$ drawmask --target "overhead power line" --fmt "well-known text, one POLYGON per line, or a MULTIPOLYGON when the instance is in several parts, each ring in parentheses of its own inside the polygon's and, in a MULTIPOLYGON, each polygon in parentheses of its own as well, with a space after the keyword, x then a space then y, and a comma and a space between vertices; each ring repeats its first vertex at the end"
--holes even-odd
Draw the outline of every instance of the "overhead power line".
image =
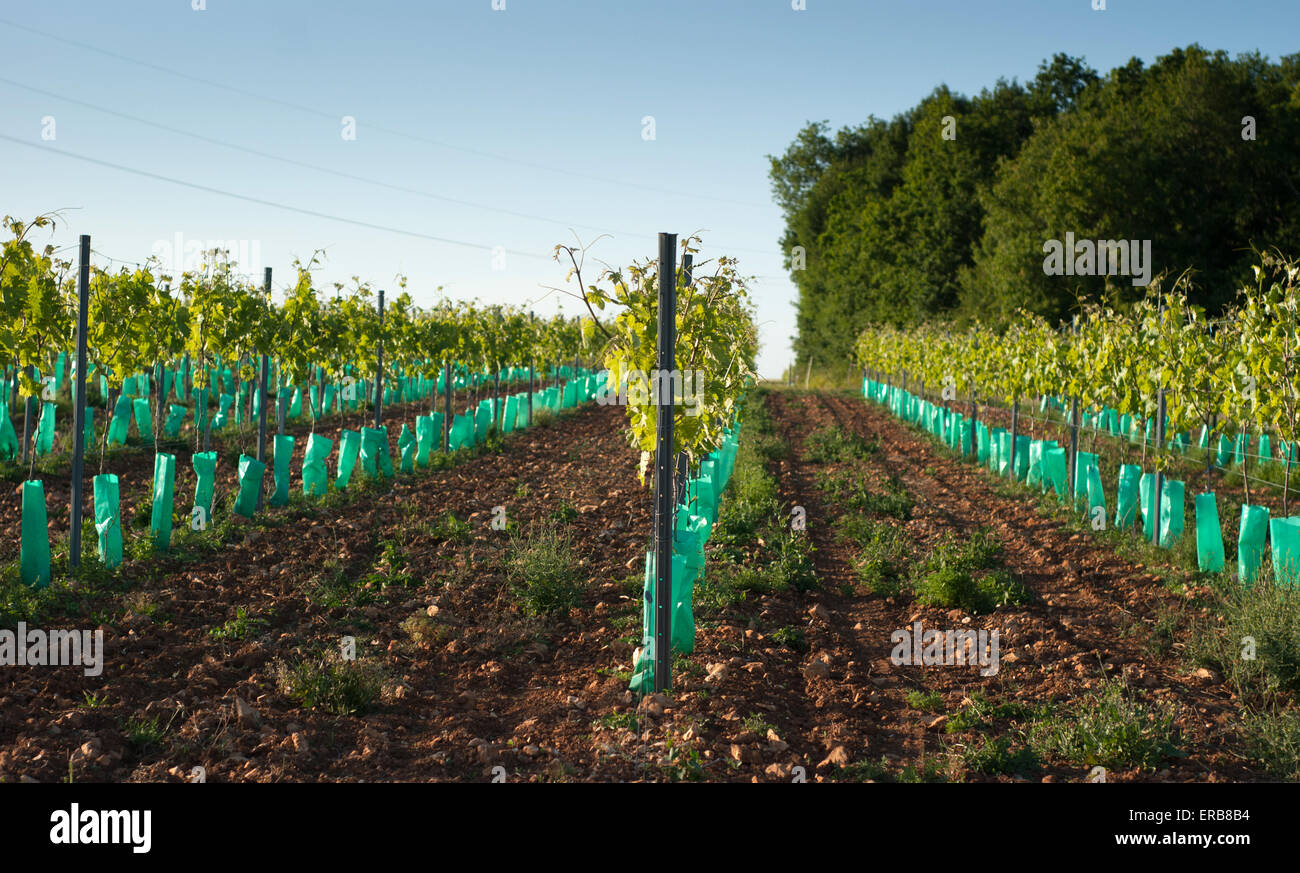
POLYGON ((513 255, 542 260, 550 260, 551 256, 475 243, 433 235, 398 227, 362 221, 233 192, 210 186, 178 179, 57 148, 44 143, 37 144, 27 140, 0 133, 1 140, 44 152, 191 189, 308 216, 374 230, 490 252, 500 250, 513 255))
MULTIPOLYGON (((461 146, 367 121, 368 129, 437 147, 539 170, 602 183, 653 192, 675 197, 684 197, 756 208, 763 208, 770 205, 686 191, 669 190, 646 184, 599 176, 547 165, 483 150, 461 146)), ((339 120, 343 114, 328 111, 241 88, 230 84, 208 79, 166 66, 125 55, 91 44, 75 40, 10 20, 0 18, 0 25, 6 26, 135 65, 243 96, 335 121, 339 120)))
POLYGON ((0 83, 63 101, 132 122, 262 158, 366 184, 436 200, 535 221, 614 234, 636 235, 629 231, 621 231, 520 212, 442 195, 436 193, 391 183, 260 150, 164 124, 30 85, 0 75, 0 83))

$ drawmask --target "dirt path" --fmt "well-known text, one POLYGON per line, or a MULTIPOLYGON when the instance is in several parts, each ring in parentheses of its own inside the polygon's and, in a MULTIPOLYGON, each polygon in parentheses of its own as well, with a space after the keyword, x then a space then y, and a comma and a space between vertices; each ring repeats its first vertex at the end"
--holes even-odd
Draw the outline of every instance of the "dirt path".
MULTIPOLYGON (((1222 744, 1236 709, 1227 691, 1186 676, 1174 658, 1154 658, 1131 631, 1134 625, 1153 625, 1161 608, 1178 609, 1178 599, 1158 584, 1156 578, 1053 520, 1041 517, 1030 500, 1000 496, 989 477, 940 453, 938 446, 856 397, 773 394, 775 415, 793 440, 828 422, 879 441, 880 449, 869 461, 870 470, 883 478, 897 476, 916 500, 911 520, 902 523, 919 559, 949 536, 990 527, 1003 544, 1005 565, 1039 598, 1037 602, 979 617, 871 596, 827 601, 838 618, 855 629, 859 647, 844 643, 845 655, 873 665, 886 687, 877 706, 879 722, 905 725, 908 749, 919 740, 918 723, 929 718, 918 712, 910 719, 900 693, 907 686, 939 691, 951 710, 976 687, 1006 697, 1037 702, 1070 700, 1101 683, 1102 676, 1122 675, 1144 693, 1174 702, 1181 710, 1178 722, 1189 757, 1155 773, 1117 773, 1115 778, 1195 780, 1250 777, 1222 744), (944 628, 971 624, 1001 631, 1003 656, 999 675, 987 679, 966 668, 893 667, 887 658, 889 633, 919 620, 927 627, 944 628)), ((821 558, 833 579, 843 577, 852 560, 852 548, 815 533, 821 558)), ((808 475, 796 470, 789 476, 795 490, 809 500, 809 530, 825 530, 830 519, 824 505, 808 497, 808 475)), ((1047 772, 1049 778, 1078 778, 1079 773, 1047 772)))

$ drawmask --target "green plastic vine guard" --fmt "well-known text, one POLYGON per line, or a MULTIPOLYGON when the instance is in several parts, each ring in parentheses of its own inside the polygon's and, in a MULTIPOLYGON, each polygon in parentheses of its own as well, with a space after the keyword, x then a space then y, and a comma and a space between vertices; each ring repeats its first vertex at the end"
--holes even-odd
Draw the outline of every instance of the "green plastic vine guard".
POLYGON ((388 430, 387 426, 382 426, 376 429, 378 433, 378 441, 376 445, 378 450, 377 458, 380 471, 385 478, 392 479, 395 475, 395 470, 393 464, 388 430))
POLYGON ((219 430, 226 426, 229 416, 229 412, 234 404, 234 395, 223 393, 218 396, 218 411, 213 417, 213 421, 212 426, 214 430, 219 430))
POLYGON ((1036 487, 1043 491, 1047 488, 1043 475, 1043 457, 1046 451, 1058 447, 1055 440, 1031 440, 1028 457, 1028 466, 1026 474, 1026 484, 1031 488, 1036 487))
POLYGON ((1139 481, 1140 507, 1142 515, 1142 526, 1144 539, 1150 541, 1154 535, 1155 514, 1156 508, 1154 490, 1155 473, 1143 473, 1139 481))
POLYGON ((999 475, 1005 474, 1006 466, 1008 460, 1009 448, 1006 444, 1009 440, 1009 434, 1007 430, 999 427, 992 430, 990 435, 989 460, 989 468, 999 475))
POLYGON ((1238 540, 1238 576, 1240 584, 1248 588, 1252 587, 1257 578, 1264 554, 1269 515, 1267 507, 1242 504, 1242 508, 1238 540))
POLYGON ((262 481, 266 468, 266 464, 246 455, 241 455, 238 464, 238 473, 239 487, 234 509, 235 513, 247 519, 252 519, 256 510, 262 481))
POLYGON ((1062 502, 1068 502, 1067 462, 1066 449, 1058 447, 1046 449, 1043 455, 1043 491, 1054 489, 1062 502))
POLYGON ((1170 548, 1182 536, 1185 526, 1185 482, 1166 478, 1163 482, 1161 501, 1159 546, 1170 548))
POLYGON ((1014 478, 1018 481, 1024 481, 1027 476, 1029 464, 1029 450, 1032 440, 1028 435, 1016 434, 1016 446, 1014 454, 1014 478))
POLYGON ((42 405, 42 410, 38 422, 34 449, 37 456, 42 456, 51 453, 53 449, 55 430, 55 403, 45 401, 42 405))
POLYGON ((112 418, 110 422, 108 436, 108 443, 110 447, 117 445, 126 445, 133 408, 133 400, 123 392, 116 401, 112 418))
POLYGON ((339 457, 335 487, 340 490, 346 490, 358 458, 361 446, 361 435, 356 431, 345 429, 341 432, 339 448, 339 457))
POLYGON ((101 474, 94 477, 93 484, 96 529, 98 533, 99 555, 106 568, 112 569, 122 564, 122 538, 119 511, 119 486, 118 477, 114 474, 101 474))
POLYGON ((328 490, 328 478, 326 462, 333 447, 333 441, 318 434, 309 435, 304 456, 302 475, 304 494, 317 497, 325 496, 328 490))
POLYGON ((714 497, 714 489, 711 475, 703 474, 688 481, 687 492, 696 513, 708 519, 711 525, 716 523, 718 509, 714 497))
POLYGON ((400 456, 400 468, 402 473, 406 474, 413 473, 415 468, 415 454, 417 440, 407 425, 403 423, 398 440, 398 445, 400 456))
POLYGON ((168 415, 164 423, 163 430, 163 434, 166 438, 173 439, 179 438, 180 433, 180 429, 189 410, 184 406, 173 404, 169 406, 168 415))
POLYGON ((153 440, 152 414, 148 398, 136 398, 133 403, 134 418, 137 430, 142 440, 149 441, 153 440))
POLYGON ((89 453, 92 447, 96 445, 94 422, 95 413, 94 409, 87 406, 84 410, 84 417, 83 446, 86 453, 89 453))
MULTIPOLYGON (((191 457, 191 462, 197 478, 194 501, 194 508, 199 511, 199 519, 204 530, 211 523, 215 484, 215 473, 218 457, 216 451, 194 453, 191 457)), ((190 515, 193 520, 194 511, 190 515)))
POLYGON ((25 585, 35 588, 46 588, 50 582, 50 550, 46 504, 42 480, 27 480, 22 485, 22 510, 20 552, 20 579, 25 585))
POLYGON ((1268 434, 1261 434, 1258 439, 1258 444, 1257 451, 1259 464, 1270 464, 1272 461, 1271 442, 1268 434))
POLYGON ((1114 523, 1116 528, 1123 530, 1137 526, 1141 490, 1140 486, 1142 471, 1138 465, 1125 464, 1120 467, 1117 491, 1117 509, 1114 523))
POLYGON ((294 437, 290 435, 276 435, 273 442, 273 478, 274 490, 269 502, 273 506, 286 506, 289 502, 290 479, 291 475, 290 468, 295 442, 294 437))
POLYGON ((0 459, 11 460, 18 456, 19 442, 14 428, 8 414, 0 414, 0 459))
POLYGON ((1287 517, 1270 519, 1269 528, 1274 584, 1292 587, 1300 586, 1300 517, 1287 517))
POLYGON ((155 455, 153 491, 153 499, 150 528, 156 550, 162 552, 169 551, 173 528, 175 455, 160 452, 155 455))
POLYGON ((1215 494, 1211 492, 1204 492, 1196 496, 1195 505, 1198 569, 1203 572, 1216 573, 1224 569, 1225 557, 1222 532, 1215 494))
POLYGON ((1103 523, 1107 516, 1107 511, 1103 484, 1099 468, 1096 464, 1092 464, 1087 467, 1086 480, 1087 515, 1090 520, 1102 519, 1103 523))
POLYGON ((1246 454, 1249 448, 1249 437, 1245 434, 1239 433, 1235 438, 1233 445, 1233 454, 1232 461, 1234 465, 1240 466, 1244 464, 1246 459, 1246 454))
POLYGON ((451 428, 449 448, 453 451, 470 447, 474 444, 474 421, 466 415, 456 415, 451 428))
POLYGON ((1074 483, 1074 500, 1076 507, 1081 503, 1091 508, 1088 504, 1088 468, 1098 467, 1098 456, 1094 453, 1077 450, 1074 483))
POLYGON ((415 438, 416 442, 415 464, 418 468, 422 469, 428 466, 430 455, 435 442, 435 432, 430 426, 432 422, 432 416, 417 415, 416 420, 415 438))
POLYGON ((1227 467, 1232 457, 1232 444, 1225 435, 1221 434, 1218 437, 1216 464, 1221 467, 1227 467))
POLYGON ((195 388, 193 391, 194 411, 196 432, 202 433, 207 426, 209 410, 208 409, 208 388, 195 388))

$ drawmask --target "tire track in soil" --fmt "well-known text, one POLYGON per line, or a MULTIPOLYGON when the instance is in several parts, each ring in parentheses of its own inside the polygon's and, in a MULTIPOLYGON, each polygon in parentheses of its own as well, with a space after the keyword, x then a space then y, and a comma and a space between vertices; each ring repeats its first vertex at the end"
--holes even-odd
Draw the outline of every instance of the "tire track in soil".
MULTIPOLYGON (((882 449, 870 463, 884 475, 897 474, 917 500, 913 518, 905 527, 921 552, 934 547, 951 531, 963 536, 981 527, 991 528, 1003 546, 1003 564, 1042 600, 1025 606, 995 611, 987 625, 1002 631, 1002 669, 992 684, 1019 697, 1041 702, 1054 698, 1068 700, 1100 684, 1100 676, 1121 676, 1148 696, 1176 703, 1187 759, 1166 764, 1160 773, 1112 774, 1121 778, 1189 781, 1256 778, 1240 762, 1232 732, 1240 713, 1226 688, 1197 682, 1173 657, 1155 657, 1124 630, 1134 622, 1153 625, 1158 606, 1178 608, 1180 598, 1163 587, 1156 576, 1122 559, 1107 547, 1040 515, 1030 500, 1000 496, 985 476, 968 464, 954 460, 926 438, 860 398, 832 395, 822 398, 838 424, 864 436, 875 435, 882 449)), ((909 610, 929 626, 943 617, 956 622, 966 617, 957 612, 912 606, 909 610)), ((1058 770, 1053 775, 1069 778, 1072 771, 1058 770)))
POLYGON ((891 630, 902 626, 876 597, 841 593, 841 586, 851 589, 855 584, 854 554, 836 538, 833 530, 834 508, 824 500, 813 476, 814 465, 806 460, 805 437, 834 418, 817 395, 793 395, 776 391, 768 393, 776 426, 791 449, 792 462, 782 461, 782 474, 779 478, 782 500, 806 507, 808 532, 815 546, 814 561, 823 586, 816 596, 828 612, 812 622, 814 645, 809 661, 828 654, 832 667, 827 678, 807 680, 826 725, 823 729, 827 748, 843 745, 847 761, 888 759, 892 766, 925 758, 928 743, 924 728, 903 701, 907 690, 889 659, 891 630))

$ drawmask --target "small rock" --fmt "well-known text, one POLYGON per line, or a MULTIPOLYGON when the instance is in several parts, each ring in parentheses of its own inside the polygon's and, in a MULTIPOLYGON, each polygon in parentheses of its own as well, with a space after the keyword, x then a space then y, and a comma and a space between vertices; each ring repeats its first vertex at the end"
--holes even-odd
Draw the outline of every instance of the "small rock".
POLYGON ((642 701, 640 705, 641 710, 652 717, 657 718, 662 718, 666 711, 669 702, 666 696, 662 694, 652 694, 646 696, 642 701))
POLYGON ((819 660, 814 660, 804 667, 803 671, 804 677, 810 680, 827 678, 830 674, 830 670, 829 666, 825 661, 819 660))
POLYGON ((847 766, 849 762, 849 757, 846 749, 842 746, 835 746, 823 760, 818 764, 818 768, 826 767, 831 765, 839 767, 847 766))
POLYGON ((237 722, 242 726, 247 727, 256 727, 261 725, 261 717, 256 709, 240 697, 236 696, 235 701, 235 713, 237 722))
POLYGON ((830 610, 820 603, 813 606, 809 611, 810 616, 814 619, 828 624, 831 619, 831 615, 830 610))

